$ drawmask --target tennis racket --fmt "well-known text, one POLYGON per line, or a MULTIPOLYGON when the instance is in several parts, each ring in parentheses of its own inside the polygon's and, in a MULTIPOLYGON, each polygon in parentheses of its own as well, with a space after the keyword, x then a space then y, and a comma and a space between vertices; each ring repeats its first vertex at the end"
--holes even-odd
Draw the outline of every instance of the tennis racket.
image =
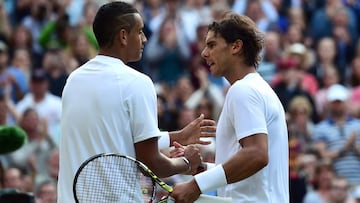
POLYGON ((73 183, 73 193, 76 203, 137 203, 141 202, 152 203, 162 203, 171 202, 169 195, 174 189, 161 180, 143 163, 131 157, 114 153, 102 153, 91 157, 84 162, 82 164, 77 171, 73 183))

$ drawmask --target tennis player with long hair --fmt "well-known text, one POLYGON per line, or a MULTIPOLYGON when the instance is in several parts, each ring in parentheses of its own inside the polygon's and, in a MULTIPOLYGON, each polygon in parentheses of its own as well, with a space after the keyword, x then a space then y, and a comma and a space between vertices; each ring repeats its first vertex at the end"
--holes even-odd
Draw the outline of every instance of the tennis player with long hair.
MULTIPOLYGON (((158 177, 165 177, 180 173, 191 174, 195 172, 200 163, 200 155, 197 147, 190 145, 185 148, 184 157, 169 158, 159 152, 158 140, 162 140, 160 145, 169 147, 169 143, 176 140, 185 145, 193 142, 204 144, 200 139, 202 129, 211 130, 215 126, 200 127, 204 125, 212 125, 213 121, 205 120, 202 115, 183 129, 175 132, 170 132, 170 137, 159 131, 157 117, 157 103, 154 85, 149 77, 127 66, 128 62, 136 61, 141 58, 146 38, 142 30, 144 25, 139 12, 130 4, 116 1, 102 5, 97 13, 93 23, 93 30, 100 47, 98 55, 71 73, 64 88, 62 96, 62 103, 63 107, 61 125, 62 134, 60 144, 60 167, 58 187, 58 203, 70 203, 74 202, 72 187, 74 177, 77 170, 83 161, 96 154, 112 152, 130 156, 139 160, 148 166, 158 177)), ((142 198, 142 194, 133 194, 133 202, 138 203, 142 198)), ((127 194, 125 189, 122 193, 127 194)))
POLYGON ((215 159, 216 165, 212 168, 208 165, 207 171, 197 174, 190 182, 175 184, 172 196, 176 199, 176 203, 190 203, 197 199, 200 194, 216 189, 218 196, 231 197, 235 203, 289 203, 288 156, 288 137, 284 109, 277 96, 267 82, 257 73, 256 69, 260 59, 259 55, 263 45, 263 35, 257 28, 255 23, 248 17, 228 12, 223 19, 209 25, 206 40, 206 46, 202 52, 202 56, 210 66, 211 73, 215 76, 224 76, 231 85, 227 93, 224 105, 217 125, 216 138, 216 155, 215 159))

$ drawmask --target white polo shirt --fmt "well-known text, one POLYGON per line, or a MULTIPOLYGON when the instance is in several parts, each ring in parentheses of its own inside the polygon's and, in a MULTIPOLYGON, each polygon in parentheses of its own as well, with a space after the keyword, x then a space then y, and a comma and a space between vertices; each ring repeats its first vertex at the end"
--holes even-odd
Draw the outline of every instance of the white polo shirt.
POLYGON ((136 143, 160 135, 157 118, 157 104, 156 95, 153 83, 149 77, 127 66, 120 59, 99 55, 74 71, 69 77, 63 91, 62 98, 62 118, 61 120, 62 134, 60 142, 60 168, 58 186, 58 203, 74 203, 72 187, 74 176, 81 163, 93 155, 105 152, 115 152, 135 157, 134 143, 136 143))

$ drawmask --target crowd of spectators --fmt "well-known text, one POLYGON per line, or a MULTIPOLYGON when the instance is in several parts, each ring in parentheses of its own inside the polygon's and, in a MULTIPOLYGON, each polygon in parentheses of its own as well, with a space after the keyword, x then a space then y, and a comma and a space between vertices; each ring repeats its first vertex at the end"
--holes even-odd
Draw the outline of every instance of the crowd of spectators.
MULTIPOLYGON (((318 0, 314 1, 294 0, 126 0, 135 5, 141 13, 145 24, 144 31, 148 40, 141 61, 129 65, 151 77, 155 84, 158 100, 158 112, 159 128, 170 131, 179 129, 203 113, 206 118, 217 120, 229 85, 225 79, 212 77, 206 64, 201 57, 207 26, 212 20, 220 19, 222 11, 231 10, 250 17, 265 34, 261 62, 257 70, 277 93, 286 111, 289 133, 289 149, 290 191, 291 203, 343 203, 360 202, 360 22, 360 0, 318 0)), ((0 156, 0 191, 11 189, 34 194, 37 203, 56 203, 56 186, 58 167, 58 149, 61 132, 59 126, 61 115, 61 93, 67 78, 70 73, 97 54, 98 46, 92 30, 92 21, 98 8, 107 0, 0 0, 0 125, 17 125, 24 129, 28 136, 26 145, 14 152, 0 156)), ((202 148, 204 160, 214 161, 214 149, 213 145, 202 148)))

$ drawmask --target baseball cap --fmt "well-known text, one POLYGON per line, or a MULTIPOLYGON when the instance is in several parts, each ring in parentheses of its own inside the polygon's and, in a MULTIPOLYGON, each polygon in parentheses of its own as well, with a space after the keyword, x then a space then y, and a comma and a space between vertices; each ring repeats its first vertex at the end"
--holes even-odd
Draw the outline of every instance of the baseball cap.
POLYGON ((34 81, 45 81, 47 79, 47 75, 45 71, 45 70, 39 68, 34 70, 33 71, 31 76, 31 80, 34 81))
POLYGON ((338 101, 345 101, 347 100, 349 96, 349 92, 347 88, 342 85, 338 84, 333 84, 335 85, 330 86, 328 90, 327 97, 327 98, 329 102, 338 101))

